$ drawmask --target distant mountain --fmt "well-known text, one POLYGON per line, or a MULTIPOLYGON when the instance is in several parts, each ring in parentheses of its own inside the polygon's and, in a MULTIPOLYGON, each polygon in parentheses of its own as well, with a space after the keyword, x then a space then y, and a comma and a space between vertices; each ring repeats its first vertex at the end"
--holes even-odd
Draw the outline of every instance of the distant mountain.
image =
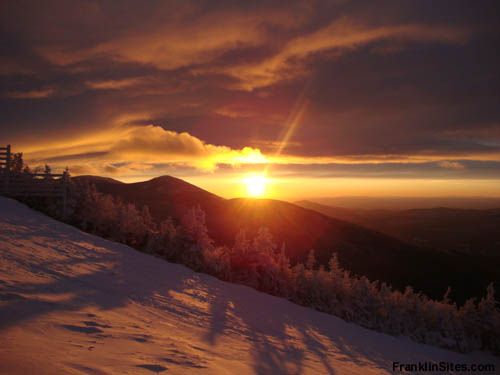
POLYGON ((370 210, 339 208, 308 201, 298 201, 297 205, 322 213, 328 216, 345 220, 382 232, 421 247, 427 247, 446 251, 490 256, 500 258, 500 208, 494 209, 461 209, 440 207, 436 208, 401 210, 370 210))
POLYGON ((206 211, 218 210, 225 200, 219 196, 215 195, 175 177, 167 176, 158 177, 148 181, 133 183, 124 183, 108 178, 104 178, 96 176, 79 176, 72 179, 74 180, 87 181, 94 184, 99 191, 118 197, 127 202, 133 203, 139 206, 147 205, 150 209, 151 213, 155 219, 159 221, 163 220, 170 216, 174 219, 178 221, 184 216, 188 209, 199 204, 206 211))
POLYGON ((443 207, 465 209, 483 209, 500 208, 500 197, 389 197, 346 196, 344 197, 323 197, 313 198, 314 202, 328 206, 341 207, 349 209, 374 210, 397 210, 420 209, 425 209, 439 207, 443 207))
POLYGON ((81 180, 85 180, 91 183, 97 184, 100 182, 105 182, 115 184, 125 184, 122 182, 111 178, 98 176, 88 175, 80 175, 82 176, 74 177, 74 179, 81 180))
POLYGON ((262 225, 269 228, 279 246, 285 242, 287 253, 293 263, 304 262, 310 249, 314 249, 319 263, 326 265, 333 252, 337 252, 342 266, 360 275, 364 275, 373 280, 386 281, 400 288, 411 285, 435 298, 441 297, 449 284, 458 291, 456 297, 461 300, 466 296, 482 294, 486 286, 496 274, 497 270, 463 255, 438 253, 432 250, 420 248, 390 236, 298 206, 294 204, 276 200, 264 199, 224 199, 177 178, 165 176, 142 182, 126 184, 93 176, 81 176, 73 179, 78 180, 86 180, 95 184, 98 190, 139 206, 148 205, 154 218, 160 222, 170 216, 178 222, 192 206, 199 205, 206 213, 207 226, 211 236, 220 244, 232 245, 240 228, 245 228, 250 238, 262 225))

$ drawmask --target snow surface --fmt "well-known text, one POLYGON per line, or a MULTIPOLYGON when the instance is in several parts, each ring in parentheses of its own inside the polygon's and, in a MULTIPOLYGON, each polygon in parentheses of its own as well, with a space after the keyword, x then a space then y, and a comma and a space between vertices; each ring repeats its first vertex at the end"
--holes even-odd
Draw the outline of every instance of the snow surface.
POLYGON ((121 245, 90 235, 40 214, 13 200, 0 197, 0 374, 186 374, 364 374, 392 374, 392 361, 405 363, 450 361, 456 363, 493 363, 500 369, 500 359, 481 352, 465 355, 415 343, 404 337, 397 338, 365 329, 332 316, 293 304, 284 299, 270 296, 247 287, 223 282, 207 275, 196 273, 181 265, 172 264, 121 245))

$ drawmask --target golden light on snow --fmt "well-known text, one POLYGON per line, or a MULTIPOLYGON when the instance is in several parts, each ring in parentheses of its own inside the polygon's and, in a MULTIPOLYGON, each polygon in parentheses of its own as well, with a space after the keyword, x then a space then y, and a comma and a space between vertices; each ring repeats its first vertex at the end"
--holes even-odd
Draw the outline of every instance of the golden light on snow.
POLYGON ((260 197, 266 194, 266 187, 269 181, 267 177, 257 175, 255 176, 249 176, 243 179, 246 189, 247 196, 254 197, 260 197))

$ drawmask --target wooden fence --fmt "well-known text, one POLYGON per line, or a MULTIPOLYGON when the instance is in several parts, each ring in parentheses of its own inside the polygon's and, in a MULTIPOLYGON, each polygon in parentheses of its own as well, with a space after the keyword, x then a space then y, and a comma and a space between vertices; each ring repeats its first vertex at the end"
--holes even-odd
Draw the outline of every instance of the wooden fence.
POLYGON ((20 171, 12 171, 12 157, 10 144, 5 147, 0 147, 0 195, 17 198, 18 197, 52 197, 61 199, 63 207, 63 216, 66 211, 67 196, 69 181, 69 175, 66 171, 62 174, 44 173, 27 173, 20 171))

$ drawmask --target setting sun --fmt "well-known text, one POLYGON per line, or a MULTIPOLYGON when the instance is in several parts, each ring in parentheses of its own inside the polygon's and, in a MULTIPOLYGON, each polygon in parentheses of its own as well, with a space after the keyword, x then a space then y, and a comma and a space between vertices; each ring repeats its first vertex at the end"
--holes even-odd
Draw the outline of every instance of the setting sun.
POLYGON ((252 176, 248 177, 243 180, 246 186, 247 194, 248 196, 255 197, 259 197, 263 196, 266 192, 266 188, 268 181, 267 177, 261 176, 252 176))

